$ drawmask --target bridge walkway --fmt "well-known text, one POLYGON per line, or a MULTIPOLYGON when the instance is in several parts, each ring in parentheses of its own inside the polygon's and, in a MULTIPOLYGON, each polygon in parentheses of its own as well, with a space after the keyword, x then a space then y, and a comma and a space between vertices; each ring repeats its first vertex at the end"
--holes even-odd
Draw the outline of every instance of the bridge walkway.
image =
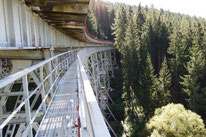
POLYGON ((57 90, 45 115, 40 125, 39 131, 38 132, 37 137, 77 137, 78 135, 78 113, 77 109, 78 105, 77 80, 77 64, 78 63, 74 62, 67 71, 62 78, 59 83, 59 86, 57 90))

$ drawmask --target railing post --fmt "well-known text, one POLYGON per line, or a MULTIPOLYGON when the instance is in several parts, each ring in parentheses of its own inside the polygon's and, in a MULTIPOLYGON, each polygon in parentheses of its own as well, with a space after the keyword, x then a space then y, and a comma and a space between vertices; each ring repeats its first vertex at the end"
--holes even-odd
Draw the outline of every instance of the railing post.
MULTIPOLYGON (((45 87, 43 82, 42 87, 41 93, 42 99, 42 101, 45 97, 45 87)), ((41 66, 40 69, 40 82, 42 82, 44 80, 43 75, 43 66, 41 66)), ((46 102, 43 103, 43 109, 45 113, 46 111, 46 102)))
POLYGON ((69 58, 67 58, 66 61, 66 67, 68 70, 69 66, 69 58))
MULTIPOLYGON (((25 109, 26 119, 27 125, 29 125, 31 120, 31 112, 29 99, 26 103, 25 101, 25 109)), ((23 84, 22 82, 23 85, 24 99, 28 97, 29 95, 28 86, 28 82, 27 75, 23 76, 22 78, 23 84)), ((33 137, 32 130, 32 128, 30 127, 28 136, 31 137, 33 137)))
MULTIPOLYGON (((59 68, 58 64, 59 66, 58 60, 58 56, 55 60, 56 64, 56 68, 57 67, 55 71, 55 79, 59 78, 58 77, 59 72, 59 68)), ((57 88, 58 79, 55 85, 57 88)))
POLYGON ((95 74, 96 69, 95 68, 94 55, 91 56, 91 60, 92 66, 91 65, 92 73, 92 77, 93 79, 94 89, 96 96, 97 102, 98 100, 98 95, 99 97, 97 85, 97 80, 95 74))
POLYGON ((63 65, 64 63, 63 69, 66 70, 67 68, 67 58, 65 54, 64 62, 63 65))
MULTIPOLYGON (((47 73, 48 71, 47 75, 51 73, 52 71, 52 67, 51 62, 48 62, 47 67, 47 73)), ((51 74, 48 79, 49 79, 49 86, 51 86, 52 85, 54 81, 53 80, 53 75, 51 74)), ((53 96, 53 91, 54 91, 52 87, 51 96, 53 96)))
POLYGON ((3 131, 4 130, 0 129, 0 137, 3 137, 3 131))

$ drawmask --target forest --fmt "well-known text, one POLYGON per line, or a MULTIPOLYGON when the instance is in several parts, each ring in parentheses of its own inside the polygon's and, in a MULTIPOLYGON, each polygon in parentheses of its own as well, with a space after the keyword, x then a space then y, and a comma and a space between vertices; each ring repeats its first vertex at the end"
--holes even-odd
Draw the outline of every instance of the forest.
POLYGON ((205 126, 206 120, 206 20, 203 18, 193 17, 186 15, 177 13, 173 13, 169 11, 155 9, 154 6, 132 6, 119 3, 111 3, 98 0, 90 0, 89 11, 86 22, 89 32, 95 37, 113 41, 117 52, 117 60, 119 63, 119 69, 115 71, 115 76, 112 80, 111 87, 112 85, 111 95, 116 103, 110 105, 111 109, 118 120, 118 122, 110 120, 110 122, 118 137, 145 137, 149 136, 156 137, 202 137, 206 136, 206 130, 205 126))

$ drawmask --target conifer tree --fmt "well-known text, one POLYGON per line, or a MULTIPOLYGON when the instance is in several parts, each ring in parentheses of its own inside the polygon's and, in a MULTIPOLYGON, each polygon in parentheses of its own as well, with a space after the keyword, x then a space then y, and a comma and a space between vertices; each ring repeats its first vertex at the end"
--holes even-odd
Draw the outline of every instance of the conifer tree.
POLYGON ((164 60, 163 60, 159 74, 158 81, 156 86, 157 88, 156 92, 154 92, 152 96, 153 98, 154 104, 155 102, 155 107, 158 108, 163 106, 166 105, 171 102, 171 95, 170 91, 171 87, 171 74, 169 69, 167 65, 167 61, 165 57, 164 60))
POLYGON ((170 58, 170 68, 172 76, 172 87, 171 92, 173 97, 173 101, 177 103, 181 103, 185 104, 185 99, 184 101, 185 96, 184 92, 182 90, 182 85, 180 84, 181 80, 181 78, 179 78, 185 74, 186 74, 185 65, 187 61, 187 55, 188 53, 186 51, 187 48, 183 41, 183 36, 181 32, 176 29, 178 29, 180 28, 176 28, 170 38, 170 47, 168 48, 168 52, 172 58, 170 58))
POLYGON ((122 48, 124 44, 124 40, 126 31, 127 20, 126 19, 126 12, 125 5, 120 5, 120 6, 116 13, 113 26, 112 25, 113 32, 114 30, 113 34, 115 38, 113 39, 115 40, 114 44, 121 53, 122 49, 122 48))
POLYGON ((95 1, 93 0, 91 0, 91 1, 88 8, 88 15, 86 19, 87 28, 90 33, 94 36, 97 36, 98 32, 98 21, 95 14, 94 9, 94 5, 95 1))
POLYGON ((124 85, 123 83, 124 88, 123 88, 125 92, 124 92, 123 96, 125 100, 125 104, 127 104, 128 109, 132 111, 134 110, 135 103, 134 105, 132 100, 131 102, 131 100, 135 99, 134 96, 131 95, 134 94, 134 90, 135 80, 134 74, 136 70, 135 65, 134 67, 135 63, 139 60, 136 57, 136 55, 135 40, 134 26, 132 16, 133 14, 131 9, 127 11, 127 16, 128 14, 127 20, 128 18, 128 23, 126 31, 126 35, 124 43, 124 47, 122 47, 122 53, 123 57, 122 59, 122 63, 124 70, 123 69, 124 81, 124 85))
POLYGON ((195 45, 192 45, 194 46, 190 49, 191 55, 190 60, 187 64, 186 69, 188 73, 186 76, 185 74, 183 78, 182 76, 183 81, 182 83, 184 92, 186 93, 188 97, 187 99, 188 107, 195 112, 201 115, 205 121, 206 115, 206 107, 205 109, 206 101, 206 60, 203 53, 198 44, 195 45))
POLYGON ((143 111, 144 111, 146 117, 148 118, 152 115, 154 111, 154 107, 155 107, 152 101, 152 96, 156 91, 157 79, 155 74, 154 76, 154 70, 151 61, 150 55, 148 53, 147 55, 147 59, 145 60, 141 60, 140 64, 144 66, 139 77, 138 86, 138 93, 136 93, 137 99, 138 100, 140 105, 143 107, 143 111))
POLYGON ((123 119, 127 122, 126 126, 130 127, 127 136, 133 137, 142 136, 146 136, 145 124, 154 112, 155 108, 163 106, 170 102, 181 103, 201 115, 206 122, 205 96, 206 78, 205 74, 206 46, 206 21, 203 19, 174 13, 162 10, 158 10, 153 7, 129 6, 122 4, 115 4, 103 2, 99 0, 95 2, 92 0, 89 9, 89 14, 87 18, 87 25, 88 29, 94 36, 105 39, 115 39, 114 45, 121 55, 119 57, 121 61, 120 68, 123 80, 121 86, 123 89, 123 94, 122 99, 124 103, 125 115, 123 119))

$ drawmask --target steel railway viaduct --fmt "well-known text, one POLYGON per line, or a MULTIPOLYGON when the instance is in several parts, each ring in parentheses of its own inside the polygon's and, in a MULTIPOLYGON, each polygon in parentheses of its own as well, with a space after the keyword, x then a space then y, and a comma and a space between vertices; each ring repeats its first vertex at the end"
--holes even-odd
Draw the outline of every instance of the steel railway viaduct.
POLYGON ((110 77, 112 77, 116 65, 115 58, 115 52, 111 42, 92 38, 88 33, 85 27, 85 20, 88 9, 89 0, 0 0, 0 137, 71 137, 111 137, 110 133, 116 136, 108 122, 109 117, 116 119, 108 107, 108 103, 113 102, 109 95, 110 87, 110 77))

